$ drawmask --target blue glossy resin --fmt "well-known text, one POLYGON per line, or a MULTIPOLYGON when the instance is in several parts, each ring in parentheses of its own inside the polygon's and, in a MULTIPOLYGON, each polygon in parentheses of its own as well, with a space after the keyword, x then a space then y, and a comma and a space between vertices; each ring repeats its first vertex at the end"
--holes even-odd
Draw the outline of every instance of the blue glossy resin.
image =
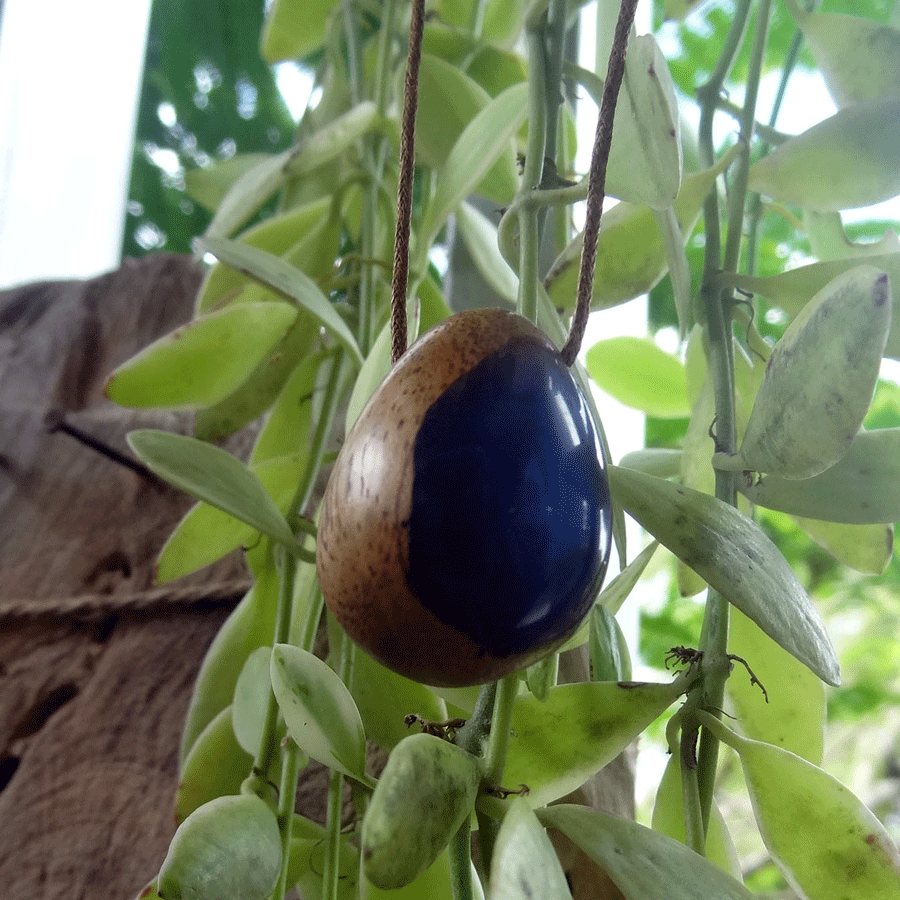
POLYGON ((595 428, 581 393, 558 354, 532 340, 518 339, 488 357, 454 383, 428 408, 414 445, 414 475, 409 532, 409 567, 405 577, 412 593, 445 624, 466 634, 484 650, 501 657, 550 644, 571 632, 588 611, 602 582, 609 554, 611 515, 607 476, 599 455, 595 428))

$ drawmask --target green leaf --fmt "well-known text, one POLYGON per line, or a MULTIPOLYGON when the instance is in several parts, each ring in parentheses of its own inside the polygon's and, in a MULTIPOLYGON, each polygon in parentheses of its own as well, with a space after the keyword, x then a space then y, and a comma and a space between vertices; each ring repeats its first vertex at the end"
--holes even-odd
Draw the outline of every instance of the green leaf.
MULTIPOLYGON (((592 682, 560 685, 549 690, 547 700, 541 701, 529 695, 518 696, 514 707, 508 753, 503 779, 505 786, 516 787, 523 783, 529 790, 524 799, 534 808, 550 803, 575 790, 616 756, 687 689, 688 679, 681 678, 669 683, 592 682)), ((494 812, 501 810, 506 801, 482 796, 479 805, 494 812)))
POLYGON ((818 765, 822 759, 826 711, 825 687, 818 678, 771 639, 755 624, 739 611, 734 610, 730 622, 728 649, 746 660, 766 692, 753 682, 740 663, 736 663, 726 686, 740 730, 749 737, 782 747, 818 765))
MULTIPOLYGON (((348 403, 345 426, 348 433, 372 395, 387 375, 391 367, 391 324, 387 321, 381 330, 359 372, 348 403)), ((429 280, 424 280, 420 289, 420 331, 424 333, 449 316, 451 311, 439 293, 433 293, 425 287, 429 280)))
POLYGON ((388 670, 366 653, 356 653, 353 678, 350 690, 359 710, 367 737, 385 749, 390 750, 409 734, 410 730, 405 721, 406 715, 415 714, 428 721, 440 722, 447 720, 447 711, 444 701, 431 692, 427 687, 388 670))
MULTIPOLYGON (((605 309, 627 301, 649 291, 661 281, 667 270, 667 254, 654 212, 648 207, 623 201, 604 213, 601 222, 591 306, 592 310, 605 309)), ((714 167, 685 177, 674 205, 674 211, 683 237, 686 241, 692 233, 699 218, 704 200, 719 174, 729 166, 737 154, 732 150, 721 158, 714 167)), ((545 277, 544 284, 555 306, 571 312, 574 306, 584 232, 580 232, 559 256, 545 277)))
POLYGON ((737 455, 713 454, 713 465, 721 469, 770 473, 786 478, 808 479, 832 466, 846 453, 868 410, 878 379, 880 364, 891 321, 891 291, 886 273, 864 264, 838 277, 809 302, 786 330, 771 354, 737 455))
POLYGON ((839 682, 839 668, 836 654, 817 611, 781 553, 755 522, 736 509, 713 497, 667 481, 612 465, 608 470, 612 495, 637 521, 724 597, 760 626, 762 630, 826 682, 836 686, 839 682))
POLYGON ((231 703, 238 676, 250 652, 256 647, 268 644, 274 632, 278 585, 273 563, 266 571, 266 575, 260 578, 226 619, 206 653, 195 681, 180 745, 179 764, 183 766, 188 753, 206 726, 231 703))
POLYGON ((586 357, 587 369, 593 380, 605 391, 626 405, 658 418, 681 418, 689 415, 690 408, 687 400, 684 367, 678 359, 666 353, 650 340, 634 337, 624 336, 600 341, 588 349, 586 357))
POLYGON ((867 900, 900 896, 900 854, 882 824, 850 790, 828 774, 795 754, 769 744, 739 737, 707 713, 701 712, 697 716, 718 737, 732 746, 739 755, 760 833, 772 858, 790 885, 800 896, 814 900, 867 900))
POLYGON ((302 178, 335 159, 345 152, 367 133, 378 127, 387 129, 389 124, 378 115, 376 104, 369 99, 360 102, 324 125, 317 131, 307 136, 294 150, 285 164, 285 173, 293 179, 302 178))
POLYGON ((128 433, 128 443, 141 460, 155 473, 176 487, 218 508, 251 526, 256 530, 292 548, 297 548, 297 543, 282 514, 258 478, 242 463, 226 451, 189 437, 153 430, 139 430, 128 433))
POLYGON ((481 777, 481 762, 460 747, 432 735, 421 733, 407 737, 393 749, 369 803, 363 822, 362 837, 363 873, 372 884, 384 890, 403 888, 431 866, 473 810, 481 777))
MULTIPOLYGON (((415 143, 416 156, 427 168, 438 169, 446 164, 451 150, 465 128, 492 98, 472 77, 458 67, 428 53, 423 53, 421 60, 415 143)), ((516 189, 516 177, 511 148, 495 162, 480 185, 479 192, 496 203, 508 203, 516 189)))
POLYGON ((247 172, 272 158, 270 153, 240 153, 228 159, 214 161, 207 166, 189 170, 185 174, 185 194, 211 212, 215 212, 235 182, 247 172))
MULTIPOLYGON (((324 860, 326 833, 324 828, 309 820, 295 814, 290 853, 287 885, 297 885, 302 898, 318 898, 324 896, 324 860)), ((338 847, 339 874, 335 900, 361 900, 363 887, 359 882, 359 853, 346 836, 342 835, 338 847)))
POLYGON ((289 376, 271 409, 254 444, 250 457, 251 464, 257 464, 272 459, 284 456, 309 447, 312 425, 314 391, 327 376, 327 368, 323 364, 327 358, 327 353, 308 354, 294 369, 289 376))
POLYGON ((158 875, 159 893, 162 897, 195 900, 266 900, 274 890, 281 868, 281 839, 275 813, 257 795, 242 794, 234 796, 219 797, 194 811, 177 829, 158 875))
MULTIPOLYGON (((620 572, 604 587, 595 602, 595 606, 601 606, 612 614, 617 613, 636 585, 658 546, 658 542, 654 541, 647 546, 620 572)), ((583 645, 589 638, 590 623, 586 620, 579 628, 577 632, 563 646, 560 652, 583 645)))
MULTIPOLYGON (((298 244, 298 235, 302 235, 304 240, 326 225, 333 198, 325 197, 267 219, 238 236, 241 242, 279 256, 285 255, 298 244)), ((208 271, 198 292, 196 304, 197 312, 203 312, 225 302, 247 284, 248 276, 223 263, 217 261, 208 271)))
POLYGON ((832 96, 840 107, 880 97, 894 97, 900 94, 900 30, 861 17, 837 13, 809 13, 801 9, 795 0, 788 0, 787 4, 803 33, 832 96))
POLYGON ((104 391, 110 399, 122 406, 189 409, 212 405, 226 397, 243 384, 283 337, 297 318, 297 311, 289 305, 280 303, 238 304, 200 317, 159 339, 120 366, 109 376, 104 391))
MULTIPOLYGON (((166 541, 158 560, 155 574, 157 583, 166 583, 211 564, 239 547, 251 545, 257 538, 258 530, 252 526, 217 507, 201 501, 189 510, 166 541)), ((307 454, 303 452, 272 459, 251 467, 250 471, 257 477, 282 514, 288 514, 295 496, 297 484, 307 463, 307 454)))
POLYGON ((262 360, 237 389, 214 405, 198 411, 195 417, 195 435, 201 440, 217 442, 235 433, 264 413, 275 400, 291 373, 318 341, 318 327, 314 319, 302 310, 292 325, 268 355, 262 360))
MULTIPOLYGON (((687 844, 683 797, 681 760, 679 754, 671 754, 657 790, 652 816, 652 829, 684 844, 687 844)), ((725 820, 717 804, 713 801, 711 808, 705 851, 706 858, 737 881, 743 881, 740 861, 725 820)))
POLYGON ((367 784, 372 782, 365 772, 365 736, 359 712, 350 693, 336 674, 326 663, 301 648, 285 644, 276 644, 272 651, 271 670, 272 686, 290 735, 302 750, 315 760, 367 784))
POLYGON ((180 824, 196 809, 218 797, 238 793, 244 780, 249 776, 254 757, 242 748, 236 739, 232 724, 230 705, 214 717, 196 739, 183 764, 174 803, 176 824, 180 824))
POLYGON ((416 269, 424 271, 428 251, 438 232, 452 212, 473 192, 494 164, 508 148, 513 137, 525 118, 527 110, 527 85, 517 83, 494 98, 471 120, 455 143, 442 170, 437 173, 436 180, 437 187, 424 213, 418 236, 416 269))
MULTIPOLYGON (((724 273, 720 276, 722 284, 761 295, 774 305, 793 315, 798 313, 812 297, 840 275, 861 265, 858 255, 845 258, 825 261, 802 266, 773 276, 759 278, 750 276, 724 273)), ((892 292, 892 323, 884 354, 892 358, 900 359, 900 311, 896 307, 900 302, 900 291, 892 292)), ((865 262, 887 273, 892 285, 900 285, 900 253, 888 253, 866 257, 865 262)))
POLYGON ((235 241, 229 241, 207 237, 198 242, 220 259, 286 298, 297 303, 314 317, 340 341, 358 363, 363 361, 354 337, 343 319, 313 281, 305 274, 282 259, 264 251, 235 241))
MULTIPOLYGON (((670 207, 679 193, 682 171, 682 162, 677 103, 673 84, 667 63, 653 36, 649 34, 637 36, 632 29, 625 61, 625 72, 615 115, 607 178, 607 191, 611 196, 660 210, 670 207)), ((583 85, 599 109, 603 90, 603 79, 591 72, 574 65, 566 65, 567 73, 583 85)))
POLYGON ((632 667, 626 640, 620 626, 614 616, 601 605, 594 605, 589 618, 589 649, 591 669, 591 680, 596 682, 615 681, 626 681, 631 679, 632 667))
POLYGON ((738 479, 739 490, 753 503, 806 518, 854 524, 875 523, 892 523, 900 521, 900 429, 882 429, 873 431, 863 431, 856 435, 847 452, 835 465, 813 478, 798 480, 768 476, 748 482, 738 479))
POLYGON ((900 168, 897 164, 897 148, 900 143, 900 99, 892 97, 853 104, 801 134, 793 137, 751 166, 749 173, 749 189, 784 202, 796 204, 806 209, 830 211, 863 207, 889 199, 900 193, 900 168))
POLYGON ((619 465, 628 468, 641 472, 663 478, 673 477, 679 474, 682 455, 682 451, 678 449, 662 448, 644 448, 639 450, 629 452, 621 458, 619 465))
POLYGON ((263 59, 270 64, 288 60, 294 61, 302 58, 318 48, 324 41, 332 9, 337 5, 336 0, 275 0, 268 8, 261 37, 260 50, 263 59))
POLYGON ((516 799, 511 804, 497 834, 491 865, 490 887, 488 900, 570 900, 571 894, 558 857, 544 829, 527 803, 521 799, 516 799))
POLYGON ((231 711, 231 722, 235 738, 247 754, 255 755, 259 749, 265 721, 267 702, 272 690, 270 677, 271 647, 259 647, 252 651, 246 661, 237 680, 231 711))
POLYGON ((205 233, 207 237, 228 237, 248 221, 260 208, 286 181, 285 164, 297 150, 290 149, 276 155, 266 155, 258 164, 247 170, 234 182, 219 205, 205 233))
POLYGON ((468 202, 464 202, 457 208, 455 221, 461 237, 477 269, 491 287, 502 297, 512 304, 516 303, 518 292, 518 277, 500 253, 497 240, 497 229, 481 212, 468 202))
POLYGON ((861 573, 879 575, 885 571, 893 556, 894 538, 894 526, 890 524, 846 524, 795 517, 798 525, 819 545, 843 564, 861 573))
MULTIPOLYGON (((425 900, 454 900, 448 851, 444 850, 430 866, 406 886, 396 889, 384 890, 375 886, 363 876, 358 900, 425 900)), ((484 900, 477 874, 472 866, 473 900, 484 900)))
POLYGON ((538 811, 538 818, 546 826, 563 832, 592 859, 603 867, 627 900, 696 900, 700 898, 715 898, 719 900, 754 900, 754 896, 746 888, 715 865, 678 842, 628 820, 616 818, 584 806, 558 805, 538 811))

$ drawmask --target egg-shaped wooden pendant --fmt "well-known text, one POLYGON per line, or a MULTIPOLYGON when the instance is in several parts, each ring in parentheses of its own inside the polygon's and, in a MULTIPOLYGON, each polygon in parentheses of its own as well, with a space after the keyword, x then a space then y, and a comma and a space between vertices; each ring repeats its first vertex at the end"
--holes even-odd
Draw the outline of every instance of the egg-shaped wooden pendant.
POLYGON ((535 661, 568 640, 591 607, 605 574, 610 549, 611 511, 605 463, 588 406, 554 345, 529 320, 504 310, 480 310, 453 315, 419 339, 395 365, 352 427, 334 467, 324 497, 317 544, 317 570, 326 603, 353 640, 389 668, 424 683, 443 686, 472 685, 492 680, 535 661))

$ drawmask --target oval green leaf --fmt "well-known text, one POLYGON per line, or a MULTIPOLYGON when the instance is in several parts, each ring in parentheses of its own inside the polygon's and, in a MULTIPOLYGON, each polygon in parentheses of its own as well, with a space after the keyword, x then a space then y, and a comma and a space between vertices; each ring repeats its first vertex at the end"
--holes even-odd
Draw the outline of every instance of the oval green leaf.
POLYGON ((117 368, 108 378, 104 391, 111 400, 124 406, 184 409, 194 409, 219 402, 241 386, 284 336, 297 318, 297 311, 287 303, 268 303, 237 304, 215 312, 205 314, 156 341, 117 368))
POLYGON ((818 211, 834 211, 868 206, 891 198, 900 193, 900 171, 897 148, 900 144, 900 99, 889 97, 852 105, 787 141, 750 167, 748 184, 750 189, 778 200, 818 211))
POLYGON ((200 240, 199 244, 221 260, 284 297, 298 304, 316 319, 339 340, 357 362, 361 364, 362 358, 354 337, 346 323, 314 282, 304 273, 283 259, 258 248, 235 241, 207 237, 200 240))
POLYGON ((739 755, 760 833, 773 860, 799 896, 815 900, 869 900, 900 896, 900 853, 880 822, 857 796, 833 777, 795 754, 772 745, 739 737, 707 713, 700 712, 697 717, 721 739, 730 744, 739 755))
POLYGON ((770 473, 785 478, 807 479, 832 466, 847 452, 862 423, 872 399, 891 322, 891 290, 886 273, 864 264, 838 277, 815 296, 790 325, 775 346, 765 370, 738 453, 732 456, 721 453, 713 454, 713 465, 724 470, 770 473))
POLYGON ((651 340, 628 336, 600 340, 587 351, 586 363, 589 374, 598 386, 624 404, 658 418, 680 418, 689 416, 690 408, 687 399, 684 366, 678 359, 662 350, 651 340))
POLYGON ((334 671, 319 658, 301 648, 285 644, 276 644, 272 652, 270 671, 273 689, 290 735, 302 750, 315 760, 367 784, 372 782, 365 772, 365 736, 359 712, 349 691, 334 671))
POLYGON ((533 900, 538 897, 547 900, 569 900, 571 894, 558 857, 543 827, 528 804, 523 799, 515 799, 504 818, 495 842, 491 864, 490 887, 487 900, 533 900))
POLYGON ((736 509, 709 495, 657 478, 612 465, 608 470, 613 497, 647 530, 724 597, 760 626, 762 630, 828 684, 839 685, 839 667, 836 655, 818 612, 783 556, 757 523, 736 509))
POLYGON ((231 706, 223 709, 198 736, 184 762, 175 796, 175 820, 178 825, 196 809, 215 798, 238 793, 252 766, 253 756, 238 744, 232 725, 231 706))
MULTIPOLYGON (((515 788, 522 784, 529 788, 524 798, 533 809, 548 804, 575 790, 616 756, 686 690, 689 680, 683 676, 670 683, 590 682, 560 685, 549 690, 547 700, 541 701, 530 695, 518 696, 514 707, 507 760, 503 776, 504 785, 515 788)), ((495 812, 502 810, 507 801, 482 796, 478 803, 495 812)))
POLYGON ((216 507, 291 548, 297 549, 297 543, 284 517, 258 478, 240 461, 224 450, 189 437, 149 429, 131 432, 126 439, 136 454, 154 473, 185 492, 216 507))
POLYGON ((766 476, 748 483, 739 479, 738 488, 751 502, 773 509, 808 518, 847 523, 894 523, 900 520, 900 429, 883 429, 858 433, 847 452, 838 463, 813 478, 797 480, 766 476))
POLYGON ((696 900, 700 898, 715 898, 719 900, 754 900, 754 896, 740 883, 714 864, 677 841, 628 820, 613 817, 599 811, 576 805, 557 805, 538 811, 538 819, 546 826, 563 832, 589 856, 603 867, 627 900, 696 900))
POLYGON ((766 692, 752 682, 749 674, 740 663, 735 663, 726 687, 741 731, 750 738, 762 740, 790 751, 816 764, 822 761, 826 713, 825 689, 822 681, 761 631, 759 627, 736 609, 730 619, 728 650, 746 660, 766 692))

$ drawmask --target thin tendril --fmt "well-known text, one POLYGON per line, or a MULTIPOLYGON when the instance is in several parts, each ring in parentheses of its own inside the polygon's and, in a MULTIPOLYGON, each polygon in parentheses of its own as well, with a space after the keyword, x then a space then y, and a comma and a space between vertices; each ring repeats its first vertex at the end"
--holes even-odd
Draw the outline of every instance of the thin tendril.
POLYGON ((623 77, 628 38, 635 15, 637 0, 622 0, 597 122, 590 169, 583 244, 576 305, 568 338, 561 352, 564 362, 571 367, 577 357, 586 327, 591 303, 598 237, 603 204, 605 197, 605 181, 612 137, 612 128, 618 96, 623 77))
POLYGON ((405 79, 405 91, 400 140, 400 155, 396 226, 393 265, 391 311, 391 345, 392 363, 396 363, 406 350, 407 340, 406 300, 409 260, 409 243, 414 165, 415 122, 417 108, 419 71, 424 23, 424 0, 414 0, 412 7, 407 68, 405 79))

